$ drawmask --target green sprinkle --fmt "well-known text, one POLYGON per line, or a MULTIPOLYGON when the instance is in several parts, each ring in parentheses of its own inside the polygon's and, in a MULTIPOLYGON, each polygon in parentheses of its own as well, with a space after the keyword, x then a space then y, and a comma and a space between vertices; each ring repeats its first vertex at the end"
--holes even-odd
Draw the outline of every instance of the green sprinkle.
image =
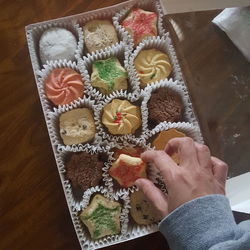
POLYGON ((150 79, 154 78, 156 74, 155 73, 151 75, 150 78, 150 79))

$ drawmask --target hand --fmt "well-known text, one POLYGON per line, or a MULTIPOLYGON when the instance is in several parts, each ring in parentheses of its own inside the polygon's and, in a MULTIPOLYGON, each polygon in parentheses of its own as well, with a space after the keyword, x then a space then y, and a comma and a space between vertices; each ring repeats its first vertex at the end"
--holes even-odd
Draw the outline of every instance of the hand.
POLYGON ((147 151, 141 154, 142 160, 149 163, 153 163, 160 172, 163 178, 168 191, 167 195, 163 194, 150 180, 140 178, 135 183, 144 193, 147 198, 155 207, 159 212, 162 218, 181 205, 189 201, 202 196, 213 194, 225 194, 225 185, 228 167, 227 164, 215 157, 211 157, 210 151, 208 147, 193 141, 192 139, 188 137, 171 139, 166 146, 164 151, 155 151, 153 150, 147 151), (178 153, 180 164, 178 165, 172 160, 171 155, 174 153, 178 153))

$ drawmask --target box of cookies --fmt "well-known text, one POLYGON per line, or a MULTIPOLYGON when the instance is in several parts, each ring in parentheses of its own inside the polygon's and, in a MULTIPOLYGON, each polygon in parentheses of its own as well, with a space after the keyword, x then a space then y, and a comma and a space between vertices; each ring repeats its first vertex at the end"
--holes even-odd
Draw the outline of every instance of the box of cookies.
MULTIPOLYGON (((147 0, 133 0, 110 7, 26 26, 27 40, 33 69, 39 95, 60 178, 77 236, 82 249, 96 249, 136 238, 157 231, 158 215, 134 184, 138 178, 148 178, 163 192, 167 192, 160 173, 155 167, 142 161, 140 154, 146 150, 154 149, 162 150, 169 139, 176 137, 190 136, 198 142, 202 141, 199 125, 195 116, 189 96, 169 33, 164 27, 162 9, 159 1, 147 0)), ((173 159, 178 163, 178 155, 173 155, 173 159)))

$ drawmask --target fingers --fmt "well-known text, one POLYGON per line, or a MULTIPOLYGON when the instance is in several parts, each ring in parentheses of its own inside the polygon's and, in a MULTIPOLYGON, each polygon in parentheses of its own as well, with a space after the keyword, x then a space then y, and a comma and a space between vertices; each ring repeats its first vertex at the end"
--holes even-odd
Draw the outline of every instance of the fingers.
POLYGON ((159 151, 149 150, 151 151, 147 151, 141 154, 141 159, 145 162, 153 163, 155 166, 161 173, 163 177, 166 182, 171 182, 171 181, 173 178, 173 172, 176 167, 177 167, 176 163, 172 160, 170 156, 169 156, 163 151, 159 151))
POLYGON ((217 181, 224 185, 226 185, 225 184, 227 177, 228 165, 224 162, 217 158, 212 156, 211 158, 212 164, 212 169, 214 177, 218 180, 217 181))
POLYGON ((203 167, 209 170, 210 171, 212 171, 212 165, 211 156, 209 148, 205 145, 195 142, 194 142, 196 149, 196 150, 198 161, 201 167, 203 167))
POLYGON ((198 166, 198 162, 195 144, 192 138, 186 137, 182 137, 184 138, 174 138, 170 140, 167 144, 165 148, 165 152, 168 154, 172 155, 174 152, 178 153, 179 158, 180 160, 180 164, 181 166, 185 166, 189 168, 193 168, 197 166, 198 166))
POLYGON ((167 197, 148 179, 140 178, 141 179, 137 179, 135 183, 138 188, 142 191, 148 200, 159 212, 162 218, 166 216, 168 213, 168 208, 167 197))

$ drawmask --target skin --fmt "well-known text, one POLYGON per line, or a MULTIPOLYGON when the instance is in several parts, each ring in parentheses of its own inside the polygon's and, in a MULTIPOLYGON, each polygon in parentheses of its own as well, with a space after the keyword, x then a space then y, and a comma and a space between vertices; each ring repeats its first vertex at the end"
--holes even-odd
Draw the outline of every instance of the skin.
POLYGON ((225 194, 225 185, 228 167, 227 164, 217 158, 212 156, 208 147, 193 141, 194 140, 188 137, 182 138, 175 138, 169 141, 164 150, 165 151, 159 151, 151 150, 140 154, 143 161, 154 164, 157 169, 161 172, 168 191, 167 195, 161 192, 150 180, 142 178, 138 179, 135 183, 153 205, 159 212, 161 218, 163 218, 178 207, 187 202, 199 197, 214 194, 225 194), (180 159, 180 163, 178 166, 171 158, 171 156, 174 152, 178 153, 180 159))

